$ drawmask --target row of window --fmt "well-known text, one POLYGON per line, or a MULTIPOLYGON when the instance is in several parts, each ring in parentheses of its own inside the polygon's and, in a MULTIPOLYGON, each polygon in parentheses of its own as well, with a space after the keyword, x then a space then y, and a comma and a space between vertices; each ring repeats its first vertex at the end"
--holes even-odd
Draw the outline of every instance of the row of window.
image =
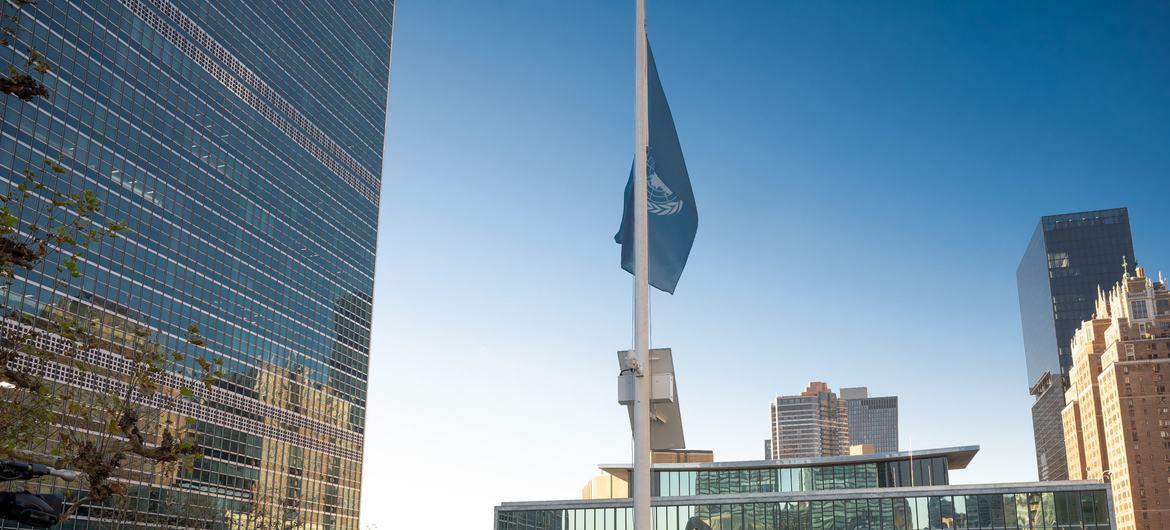
MULTIPOLYGON (((1020 530, 1043 529, 1068 530, 1106 530, 1110 528, 1110 514, 1104 490, 1090 491, 1020 493, 896 498, 713 504, 653 507, 653 530, 1020 530)), ((629 530, 633 529, 631 508, 623 507, 511 511, 497 510, 496 530, 629 530)))
POLYGON ((949 481, 946 457, 928 458, 859 464, 761 469, 721 469, 690 471, 654 471, 652 491, 653 496, 678 496, 809 491, 909 486, 946 485, 949 481))

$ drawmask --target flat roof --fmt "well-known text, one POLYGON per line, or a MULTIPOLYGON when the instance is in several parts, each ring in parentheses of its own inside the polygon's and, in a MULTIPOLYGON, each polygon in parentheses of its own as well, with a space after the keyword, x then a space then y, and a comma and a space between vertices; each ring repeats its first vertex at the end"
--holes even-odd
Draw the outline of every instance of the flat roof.
MULTIPOLYGON (((756 493, 692 496, 669 496, 653 497, 651 503, 655 506, 698 505, 744 503, 890 498, 897 498, 962 494, 966 495, 989 494, 1082 491, 1104 491, 1111 500, 1111 489, 1110 484, 1096 481, 1052 481, 1048 482, 1033 482, 876 488, 756 493)), ((616 499, 503 502, 495 509, 505 511, 552 509, 627 507, 633 502, 630 498, 616 499)))
MULTIPOLYGON (((764 469, 798 467, 841 465, 905 460, 916 458, 947 457, 948 469, 965 469, 980 449, 978 445, 956 447, 856 455, 825 457, 745 461, 677 463, 654 463, 651 469, 667 471, 739 469, 764 469)), ((612 472, 632 469, 631 464, 605 464, 599 466, 603 471, 612 472)))

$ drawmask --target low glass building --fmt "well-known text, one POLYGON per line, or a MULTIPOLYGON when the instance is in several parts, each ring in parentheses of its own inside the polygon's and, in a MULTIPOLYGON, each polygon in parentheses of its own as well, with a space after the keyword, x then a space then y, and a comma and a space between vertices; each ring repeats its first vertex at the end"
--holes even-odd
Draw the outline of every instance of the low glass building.
MULTIPOLYGON (((1057 482, 980 485, 949 485, 949 469, 964 469, 979 448, 977 447, 809 459, 654 465, 653 508, 654 530, 931 530, 969 529, 1006 530, 1044 529, 1063 530, 1113 530, 1112 501, 1107 484, 1092 482, 1057 482)), ((627 498, 503 503, 495 509, 495 530, 633 530, 631 500, 627 498)), ((602 466, 603 472, 621 484, 629 474, 629 466, 602 466)), ((612 491, 628 496, 628 487, 614 487, 612 491)))

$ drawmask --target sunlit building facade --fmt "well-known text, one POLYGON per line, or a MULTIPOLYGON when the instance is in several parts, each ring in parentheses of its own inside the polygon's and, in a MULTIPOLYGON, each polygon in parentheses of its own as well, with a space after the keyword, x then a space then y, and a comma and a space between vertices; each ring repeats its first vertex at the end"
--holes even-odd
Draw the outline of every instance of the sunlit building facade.
MULTIPOLYGON (((652 467, 652 514, 654 530, 939 530, 962 529, 1012 530, 1113 530, 1111 500, 1108 485, 1092 482, 1059 482, 982 485, 950 485, 949 470, 965 468, 977 451, 977 446, 923 451, 836 457, 738 462, 659 464, 652 467)), ((495 511, 495 530, 633 530, 629 489, 624 487, 625 497, 576 501, 517 502, 500 504, 495 511)), ((615 476, 628 476, 630 466, 602 466, 602 470, 615 476)))
POLYGON ((771 442, 767 446, 771 453, 770 458, 794 458, 848 455, 850 442, 847 402, 840 398, 823 382, 810 382, 807 388, 800 395, 776 396, 771 405, 771 442))
MULTIPOLYGON (((32 314, 63 312, 103 323, 102 337, 116 343, 122 328, 146 327, 168 348, 223 359, 223 376, 209 389, 195 383, 196 399, 173 412, 175 421, 190 421, 204 454, 192 468, 161 476, 143 462, 129 463, 129 494, 112 504, 83 508, 65 529, 108 528, 111 520, 152 513, 166 515, 140 528, 197 517, 184 527, 225 527, 243 521, 255 503, 270 504, 271 512, 297 519, 308 529, 358 529, 376 237, 394 0, 323 2, 172 0, 42 1, 24 11, 24 32, 4 60, 21 61, 20 50, 36 47, 53 66, 44 79, 51 96, 35 103, 4 98, 0 143, 0 178, 5 181, 48 158, 59 160, 67 172, 44 174, 45 184, 61 192, 93 191, 103 203, 102 216, 129 224, 125 237, 103 243, 82 256, 80 281, 62 283, 51 270, 24 273, 8 293, 8 306, 32 314), (198 325, 207 347, 197 350, 183 340, 188 324, 198 325)), ((190 360, 187 369, 166 380, 185 385, 198 370, 190 360)), ((66 366, 57 377, 63 381, 79 380, 66 366)), ((109 365, 118 368, 116 355, 104 350, 109 365)))
POLYGON ((1116 504, 1117 527, 1122 530, 1170 530, 1170 394, 1165 376, 1170 372, 1170 293, 1164 280, 1148 278, 1139 267, 1132 276, 1127 274, 1107 292, 1102 289, 1097 300, 1094 318, 1084 322, 1071 343, 1074 358, 1071 382, 1063 412, 1070 476, 1075 479, 1104 480, 1111 484, 1116 504))

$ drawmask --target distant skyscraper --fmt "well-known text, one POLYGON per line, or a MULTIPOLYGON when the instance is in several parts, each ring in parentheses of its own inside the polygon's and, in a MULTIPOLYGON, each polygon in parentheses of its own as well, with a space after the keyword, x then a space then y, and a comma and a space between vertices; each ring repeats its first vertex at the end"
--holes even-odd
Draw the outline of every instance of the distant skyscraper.
POLYGON ((784 458, 839 456, 849 454, 848 412, 846 403, 830 390, 827 384, 822 382, 812 382, 802 394, 795 396, 777 396, 771 406, 771 427, 772 431, 771 450, 773 459, 784 458))
POLYGON ((898 452, 898 405, 896 396, 869 397, 867 387, 857 387, 853 388, 842 388, 840 398, 846 401, 848 414, 849 445, 872 445, 877 453, 898 452))
POLYGON ((1070 478, 1076 480, 1108 481, 1112 486, 1118 530, 1170 529, 1170 490, 1167 485, 1170 468, 1170 394, 1167 390, 1166 374, 1170 369, 1170 293, 1165 282, 1150 280, 1139 267, 1134 277, 1127 276, 1107 294, 1101 293, 1094 319, 1084 322, 1072 343, 1073 359, 1071 382, 1063 415, 1070 478))
POLYGON ((1071 363, 1070 341, 1081 322, 1092 317, 1098 286, 1111 285, 1122 271, 1122 262, 1135 263, 1128 213, 1125 208, 1046 216, 1038 224, 1016 273, 1030 392, 1036 397, 1032 412, 1040 480, 1062 480, 1068 476, 1063 440, 1064 434, 1060 416, 1071 363))
POLYGON ((1031 388, 1035 399, 1031 410, 1038 474, 1040 480, 1064 480, 1068 478, 1067 461, 1063 443, 1064 435, 1060 412, 1064 405, 1064 386, 1058 382, 1060 376, 1050 376, 1048 371, 1042 381, 1031 388))
MULTIPOLYGON (((50 271, 22 271, 6 295, 23 313, 60 315, 101 323, 102 337, 120 348, 130 329, 149 328, 166 347, 222 359, 223 376, 212 387, 188 383, 202 400, 178 403, 170 412, 191 431, 204 456, 193 465, 165 475, 130 456, 125 496, 109 504, 135 513, 136 528, 222 528, 276 523, 246 519, 255 503, 315 530, 358 530, 375 257, 394 0, 326 2, 173 0, 39 1, 20 22, 24 28, 4 59, 15 62, 14 50, 39 49, 53 67, 44 77, 51 97, 29 104, 5 95, 0 130, 0 166, 6 190, 26 167, 39 168, 44 157, 59 158, 67 173, 43 172, 45 184, 62 193, 93 191, 102 202, 102 214, 130 224, 124 236, 91 248, 84 256, 84 280, 64 285, 50 271), (207 348, 195 352, 183 340, 188 324, 198 324, 207 348)), ((102 349, 98 375, 85 375, 67 365, 58 377, 92 393, 121 388, 125 358, 102 349)), ((67 529, 111 528, 107 510, 82 508, 67 529)))

